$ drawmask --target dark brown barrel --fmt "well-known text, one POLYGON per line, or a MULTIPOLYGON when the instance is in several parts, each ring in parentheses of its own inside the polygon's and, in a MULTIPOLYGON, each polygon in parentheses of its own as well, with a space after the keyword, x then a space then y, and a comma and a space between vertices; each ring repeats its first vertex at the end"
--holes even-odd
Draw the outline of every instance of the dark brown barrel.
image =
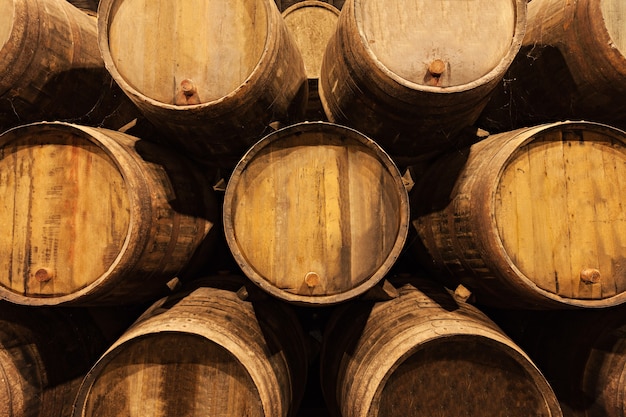
POLYGON ((352 417, 388 417, 401 415, 409 417, 477 415, 536 416, 562 416, 560 407, 552 389, 539 370, 522 350, 479 310, 458 300, 437 285, 427 281, 417 281, 399 288, 399 297, 390 301, 374 303, 354 302, 337 309, 326 328, 321 354, 321 379, 325 398, 333 416, 352 417))
POLYGON ((534 312, 524 311, 495 310, 487 312, 527 353, 542 371, 552 386, 559 399, 564 415, 575 417, 615 417, 624 415, 626 408, 623 397, 626 386, 626 310, 621 307, 597 310, 567 310, 534 312))
POLYGON ((353 127, 375 140, 394 157, 414 157, 451 148, 458 133, 475 122, 493 89, 499 83, 519 49, 523 38, 526 20, 526 0, 485 0, 465 2, 422 0, 410 2, 399 0, 350 0, 343 5, 336 32, 325 51, 320 78, 320 96, 329 121, 353 127))
POLYGON ((0 415, 7 417, 65 417, 71 415, 71 408, 82 379, 94 363, 112 342, 105 337, 86 309, 70 309, 20 306, 1 301, 0 306, 0 415))
POLYGON ((623 23, 626 18, 626 8, 623 0, 582 0, 566 2, 558 0, 536 0, 528 4, 527 31, 520 52, 511 65, 503 83, 495 89, 494 96, 480 117, 479 125, 495 133, 532 125, 563 120, 590 120, 615 125, 621 128, 626 127, 626 105, 623 98, 626 93, 626 29, 623 23))
POLYGON ((201 287, 182 297, 177 296, 156 302, 95 364, 84 379, 75 404, 74 417, 98 416, 161 417, 183 414, 187 416, 217 416, 282 417, 293 416, 298 407, 306 379, 306 353, 302 330, 293 312, 285 305, 268 298, 264 301, 242 301, 238 296, 242 291, 236 292, 215 288, 201 287))
POLYGON ((4 208, 0 213, 5 238, 0 240, 0 266, 5 273, 0 277, 0 297, 21 304, 42 305, 65 304, 115 304, 153 300, 168 290, 166 283, 178 275, 194 268, 204 261, 201 256, 211 250, 218 207, 211 187, 202 170, 170 150, 115 131, 57 122, 43 122, 14 128, 0 135, 0 192, 4 208))
POLYGON ((115 80, 154 125, 167 133, 167 137, 191 156, 204 161, 225 164, 232 159, 233 167, 247 148, 261 137, 270 123, 276 121, 287 123, 302 118, 306 101, 306 76, 301 56, 273 0, 218 1, 182 0, 163 2, 148 2, 141 0, 102 0, 98 10, 98 32, 100 48, 106 65, 115 80))
POLYGON ((224 229, 229 247, 244 273, 255 283, 271 294, 287 301, 304 304, 332 304, 347 300, 363 293, 380 281, 396 261, 404 245, 408 231, 408 196, 399 171, 389 157, 371 140, 353 129, 324 122, 296 124, 268 135, 252 147, 240 161, 229 180, 224 199, 224 229))
POLYGON ((319 78, 323 56, 329 40, 335 31, 340 11, 334 6, 326 2, 315 0, 303 0, 292 5, 282 13, 284 20, 300 51, 308 79, 308 103, 306 113, 306 120, 326 120, 318 91, 319 78))
POLYGON ((610 126, 588 122, 560 122, 493 135, 474 145, 464 153, 458 152, 441 158, 424 173, 412 191, 412 221, 425 247, 425 261, 453 280, 472 290, 479 301, 485 304, 527 308, 605 307, 623 303, 626 299, 626 260, 624 256, 626 221, 622 208, 626 191, 626 133, 610 126))
POLYGON ((117 86, 105 68, 98 46, 96 18, 88 15, 65 0, 39 0, 27 1, 5 0, 0 3, 0 99, 0 131, 22 124, 44 120, 63 120, 118 128, 128 122, 139 113, 117 86))

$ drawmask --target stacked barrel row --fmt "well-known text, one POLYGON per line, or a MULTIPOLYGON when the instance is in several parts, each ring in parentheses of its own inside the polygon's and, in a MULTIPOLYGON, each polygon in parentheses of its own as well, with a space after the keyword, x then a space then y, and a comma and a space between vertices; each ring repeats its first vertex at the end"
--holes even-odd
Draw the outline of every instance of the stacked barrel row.
POLYGON ((0 100, 0 192, 3 196, 0 289, 2 314, 1 355, 3 413, 10 416, 162 416, 173 415, 266 416, 331 415, 343 417, 409 415, 619 415, 623 410, 621 307, 624 298, 622 190, 626 140, 621 109, 623 32, 618 22, 626 12, 617 1, 550 2, 517 0, 452 2, 349 0, 339 5, 307 0, 289 5, 266 0, 204 1, 101 0, 98 8, 86 12, 62 0, 15 0, 2 3, 0 100), (532 112, 511 105, 536 99, 535 110, 547 100, 523 85, 522 74, 543 83, 534 62, 558 49, 563 58, 558 63, 572 75, 569 113, 555 109, 538 123, 532 112), (568 363, 554 360, 573 345, 578 347, 568 363), (580 309, 580 316, 561 314, 561 309, 580 309), (556 328, 540 321, 554 314, 556 328), (588 321, 604 323, 591 333, 588 321), (559 335, 547 343, 546 331, 559 335), (581 343, 577 334, 592 334, 581 343), (318 384, 320 398, 310 392, 318 384))

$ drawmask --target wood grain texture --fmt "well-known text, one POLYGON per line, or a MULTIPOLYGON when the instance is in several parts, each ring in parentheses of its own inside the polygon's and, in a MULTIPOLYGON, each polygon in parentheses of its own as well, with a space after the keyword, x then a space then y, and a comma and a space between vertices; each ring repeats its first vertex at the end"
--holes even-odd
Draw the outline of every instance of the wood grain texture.
POLYGON ((551 387, 527 355, 479 310, 456 299, 431 281, 417 281, 399 288, 400 296, 390 301, 374 303, 355 302, 337 309, 326 328, 321 354, 321 371, 322 387, 332 415, 347 417, 396 416, 400 414, 410 416, 486 415, 493 416, 562 416, 561 411, 551 387))
MULTIPOLYGON (((599 307, 619 304, 624 301, 626 286, 623 250, 626 245, 622 233, 626 226, 626 219, 621 211, 626 157, 623 132, 605 125, 583 122, 561 122, 492 136, 472 147, 452 189, 448 186, 449 202, 415 217, 414 223, 423 242, 437 265, 474 290, 481 301, 488 304, 515 305, 529 307, 599 307)), ((412 202, 426 207, 432 202, 426 194, 430 188, 425 179, 424 188, 418 187, 412 202)), ((426 174, 425 178, 434 174, 442 165, 426 174)))
POLYGON ((290 311, 271 301, 267 304, 243 301, 233 291, 204 287, 155 303, 100 359, 85 378, 78 394, 73 416, 169 416, 183 412, 189 416, 272 416, 285 417, 293 415, 302 396, 303 382, 306 378, 306 359, 302 330, 290 311))
POLYGON ((63 120, 114 128, 118 128, 136 117, 138 112, 133 104, 121 92, 105 68, 98 46, 96 19, 65 1, 49 0, 22 1, 12 0, 3 2, 0 6, 0 83, 0 130, 31 122, 46 120, 63 120))
POLYGON ((497 1, 444 1, 433 3, 425 0, 401 1, 370 1, 350 0, 343 6, 337 28, 325 52, 320 78, 320 96, 328 119, 332 122, 351 126, 376 140, 393 156, 415 156, 451 148, 456 135, 475 121, 486 104, 490 93, 500 81, 519 49, 524 35, 526 16, 526 1, 507 0, 497 1))
POLYGON ((105 63, 116 81, 155 126, 167 133, 166 137, 194 158, 221 162, 219 156, 240 157, 259 137, 272 121, 290 122, 303 116, 306 97, 306 76, 301 56, 274 2, 270 0, 252 0, 233 2, 224 0, 188 1, 105 0, 101 2, 98 15, 98 29, 99 43, 105 63), (197 91, 192 100, 176 99, 187 79, 197 91))
POLYGON ((206 250, 211 244, 210 232, 215 222, 216 204, 210 188, 202 174, 189 161, 158 146, 118 132, 56 122, 25 125, 8 131, 0 137, 0 190, 2 197, 0 220, 6 233, 0 244, 1 261, 0 292, 2 297, 14 302, 27 304, 96 303, 120 303, 150 299, 166 290, 165 283, 189 266, 196 251, 206 250))
POLYGON ((334 303, 357 296, 377 283, 394 263, 407 238, 408 198, 397 168, 376 144, 355 131, 341 126, 320 122, 294 125, 269 135, 252 148, 241 160, 230 179, 225 195, 224 224, 228 244, 243 270, 253 281, 274 295, 289 301, 305 303, 334 303))

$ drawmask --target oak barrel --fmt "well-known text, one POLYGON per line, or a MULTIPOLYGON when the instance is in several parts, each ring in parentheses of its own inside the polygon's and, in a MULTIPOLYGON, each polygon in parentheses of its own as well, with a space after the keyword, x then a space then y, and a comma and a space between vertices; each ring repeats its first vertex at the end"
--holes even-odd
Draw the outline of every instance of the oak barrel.
POLYGON ((496 88, 492 100, 486 107, 480 118, 480 125, 494 133, 532 125, 570 119, 579 120, 591 120, 617 126, 623 129, 626 125, 626 106, 622 100, 626 91, 626 29, 623 22, 626 17, 626 4, 621 0, 582 0, 566 2, 558 0, 535 0, 528 4, 527 30, 520 52, 511 65, 503 83, 496 88))
POLYGON ((336 30, 325 52, 320 75, 320 97, 329 121, 353 127, 377 141, 393 157, 417 157, 453 148, 457 134, 475 122, 493 90, 500 81, 521 46, 526 22, 526 0, 480 0, 476 1, 416 0, 348 0, 343 6, 336 30))
POLYGON ((306 349, 302 330, 292 310, 268 297, 263 301, 244 301, 239 297, 242 293, 219 288, 199 287, 189 293, 185 292, 157 302, 97 361, 85 378, 76 399, 73 417, 104 416, 154 417, 178 415, 193 416, 249 416, 282 417, 293 416, 298 407, 306 379, 306 349))
POLYGON ((271 122, 289 123, 302 118, 306 101, 306 76, 301 56, 273 0, 210 1, 198 0, 155 1, 137 0, 101 0, 98 10, 98 32, 100 49, 107 68, 115 80, 153 124, 165 132, 170 140, 192 157, 206 162, 222 164, 232 160, 233 166, 248 147, 258 140, 271 122))
POLYGON ((306 74, 308 78, 308 103, 305 118, 309 120, 326 120, 318 91, 319 78, 323 56, 329 40, 335 31, 340 11, 334 6, 326 2, 318 0, 304 0, 295 3, 282 12, 283 17, 289 31, 296 43, 303 59, 306 74))
POLYGON ((71 407, 83 377, 111 342, 100 331, 97 325, 85 309, 70 309, 20 306, 1 300, 0 305, 0 414, 4 417, 65 417, 71 414, 71 407))
POLYGON ((598 123, 569 121, 531 127, 489 136, 463 153, 459 152, 444 156, 430 166, 411 191, 412 220, 427 254, 423 260, 446 277, 471 289, 480 303, 510 307, 532 308, 605 307, 620 304, 626 300, 626 260, 624 256, 626 221, 622 207, 626 188, 626 132, 598 123))
POLYGON ((308 305, 338 303, 360 295, 381 280, 397 259, 407 237, 409 223, 408 196, 399 171, 390 158, 375 142, 353 129, 325 122, 305 122, 282 129, 268 135, 252 147, 239 162, 232 174, 225 191, 223 221, 227 243, 243 272, 256 284, 274 296, 286 301, 308 305))
POLYGON ((3 203, 0 219, 4 232, 0 245, 0 297, 19 304, 42 305, 69 304, 118 304, 153 300, 170 292, 165 284, 176 276, 200 267, 204 256, 211 251, 218 206, 204 171, 171 150, 116 131, 58 122, 41 122, 14 128, 0 135, 0 193, 3 203))
POLYGON ((560 407, 552 389, 539 370, 522 350, 479 310, 472 306, 456 299, 437 284, 422 279, 399 287, 399 296, 393 300, 375 303, 357 301, 342 306, 335 311, 326 327, 320 359, 322 387, 327 404, 333 416, 351 417, 432 416, 562 416, 560 407))
POLYGON ((624 415, 626 408, 623 397, 626 386, 626 322, 624 305, 614 308, 591 310, 524 311, 497 310, 489 311, 489 315, 503 328, 512 339, 522 347, 542 371, 554 390, 560 402, 564 415, 574 417, 615 417, 624 415))
POLYGON ((44 120, 63 120, 88 124, 94 124, 117 129, 140 114, 115 83, 105 68, 98 46, 96 19, 80 10, 65 0, 3 0, 0 4, 0 91, 0 131, 22 124, 44 120))

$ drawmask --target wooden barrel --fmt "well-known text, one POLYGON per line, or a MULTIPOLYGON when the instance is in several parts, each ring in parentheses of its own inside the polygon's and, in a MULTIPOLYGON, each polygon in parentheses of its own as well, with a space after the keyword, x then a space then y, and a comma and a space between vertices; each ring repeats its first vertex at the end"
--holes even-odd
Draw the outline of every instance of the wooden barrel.
POLYGON ((7 417, 64 417, 71 414, 71 407, 83 377, 108 346, 109 342, 85 309, 71 309, 19 306, 4 301, 0 303, 0 415, 7 417))
POLYGON ((340 11, 334 6, 326 2, 315 0, 304 0, 296 3, 286 9, 282 14, 286 24, 300 51, 308 79, 308 103, 305 118, 309 120, 325 120, 326 118, 320 99, 318 91, 319 78, 323 56, 329 40, 335 31, 340 11))
POLYGON ((591 120, 626 128, 626 106, 623 101, 626 90, 626 29, 623 24, 626 14, 626 4, 621 0, 582 0, 567 2, 556 0, 536 0, 528 4, 527 30, 520 52, 511 65, 503 83, 494 90, 494 96, 480 117, 479 124, 491 132, 500 132, 537 124, 566 120, 591 120))
POLYGON ((326 327, 321 354, 321 376, 325 399, 333 416, 351 417, 432 416, 491 415, 521 416, 562 416, 559 404, 549 384, 527 355, 479 310, 454 298, 437 285, 427 281, 417 281, 412 285, 404 285, 399 290, 399 297, 390 301, 374 303, 354 302, 338 308, 326 327))
POLYGON ((522 347, 542 371, 553 388, 559 400, 565 416, 580 417, 612 417, 623 416, 626 410, 623 395, 626 388, 626 323, 624 306, 597 310, 520 311, 496 310, 487 313, 522 347))
POLYGON ((0 297, 19 304, 43 305, 64 304, 115 304, 153 300, 168 291, 167 282, 202 263, 204 257, 211 249, 218 208, 212 189, 202 170, 170 150, 115 131, 57 122, 43 122, 14 128, 0 135, 0 192, 4 208, 0 213, 5 238, 0 240, 0 269, 6 272, 0 276, 0 297))
POLYGON ((306 76, 301 56, 273 0, 218 1, 190 0, 162 1, 127 0, 101 0, 98 12, 99 44, 105 63, 115 80, 154 125, 166 132, 172 142, 196 159, 223 164, 232 159, 234 165, 248 147, 258 140, 272 121, 289 122, 302 118, 306 102, 306 76))
POLYGON ((480 303, 510 307, 536 308, 603 307, 620 304, 626 300, 626 280, 624 255, 626 222, 622 207, 626 184, 622 179, 626 173, 626 133, 606 125, 588 122, 560 122, 493 135, 474 145, 465 153, 455 153, 441 158, 425 172, 411 192, 412 220, 427 254, 424 258, 443 274, 471 289, 480 303))
POLYGON ((353 129, 325 122, 295 124, 268 135, 252 147, 239 162, 228 183, 224 199, 224 227, 227 243, 242 270, 252 281, 271 294, 286 301, 304 304, 334 304, 360 295, 381 280, 397 259, 403 247, 408 231, 408 197, 399 172, 387 154, 371 140, 353 129))
POLYGON ((519 49, 524 35, 526 16, 526 0, 481 0, 461 3, 439 0, 415 0, 408 2, 401 0, 351 0, 344 3, 336 30, 325 52, 320 77, 320 97, 329 121, 353 127, 377 141, 393 157, 419 157, 424 154, 449 149, 454 146, 455 135, 475 122, 493 89, 500 81, 519 49))
POLYGON ((98 46, 96 19, 63 0, 45 0, 23 1, 10 0, 0 3, 0 88, 0 131, 22 124, 44 120, 64 120, 87 124, 94 124, 117 129, 139 114, 135 107, 119 89, 105 68, 98 46))
POLYGON ((84 379, 75 403, 74 417, 105 416, 153 417, 178 415, 193 416, 249 416, 282 417, 293 416, 298 407, 306 379, 306 354, 302 330, 293 312, 285 305, 268 298, 264 301, 242 301, 237 292, 207 287, 200 287, 181 298, 178 294, 170 300, 164 299, 154 304, 95 364, 84 379))

